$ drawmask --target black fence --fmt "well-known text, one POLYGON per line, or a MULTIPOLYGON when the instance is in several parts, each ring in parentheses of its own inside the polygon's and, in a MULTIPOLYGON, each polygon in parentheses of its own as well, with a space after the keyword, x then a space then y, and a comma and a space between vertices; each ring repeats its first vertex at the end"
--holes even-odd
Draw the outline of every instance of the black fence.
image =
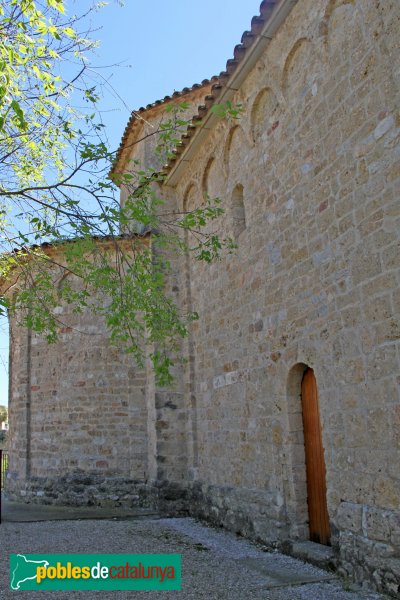
POLYGON ((8 468, 8 452, 1 449, 0 450, 0 524, 1 522, 1 492, 4 488, 4 486, 6 475, 8 468))
POLYGON ((0 449, 0 489, 3 490, 4 488, 5 480, 8 468, 8 452, 0 449))

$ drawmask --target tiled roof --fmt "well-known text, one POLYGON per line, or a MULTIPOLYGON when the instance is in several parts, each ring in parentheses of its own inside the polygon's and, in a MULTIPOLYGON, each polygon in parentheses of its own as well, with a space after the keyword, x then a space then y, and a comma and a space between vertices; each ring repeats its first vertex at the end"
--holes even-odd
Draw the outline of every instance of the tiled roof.
MULTIPOLYGON (((22 262, 15 261, 7 275, 0 275, 0 293, 3 295, 16 283, 13 274, 18 273, 18 269, 22 265, 23 261, 28 260, 35 252, 40 250, 49 257, 53 256, 61 249, 68 245, 75 244, 78 240, 77 238, 70 238, 62 241, 52 242, 44 242, 40 244, 33 244, 30 246, 23 246, 19 248, 14 248, 7 253, 9 256, 14 255, 19 255, 22 262)), ((148 229, 142 233, 132 234, 121 234, 117 236, 105 235, 104 236, 98 235, 90 237, 95 242, 101 244, 116 245, 114 244, 124 245, 129 244, 134 240, 139 240, 143 243, 149 244, 151 233, 148 229)))
POLYGON ((185 88, 180 92, 175 92, 171 95, 139 109, 133 112, 125 129, 120 146, 116 155, 114 165, 116 165, 121 156, 123 150, 128 138, 129 133, 134 122, 141 118, 141 114, 154 107, 158 106, 175 98, 186 94, 198 88, 211 84, 211 93, 205 97, 204 104, 198 106, 198 112, 193 117, 174 152, 175 156, 168 161, 164 168, 166 174, 171 170, 178 159, 190 142, 199 125, 221 94, 224 88, 229 87, 230 80, 240 64, 245 58, 249 50, 262 31, 266 22, 268 21, 276 6, 283 2, 281 0, 263 0, 260 6, 260 14, 252 18, 250 30, 244 32, 241 39, 241 43, 235 46, 233 54, 233 58, 229 59, 226 64, 226 70, 208 80, 204 80, 201 84, 196 84, 189 88, 185 88))
POLYGON ((215 84, 218 80, 218 76, 214 76, 210 79, 205 79, 200 83, 196 83, 189 87, 184 88, 180 91, 174 91, 171 95, 167 95, 163 98, 155 101, 145 106, 133 111, 125 128, 118 150, 117 150, 113 165, 112 171, 120 159, 129 135, 134 124, 141 121, 143 119, 142 115, 152 108, 154 108, 186 95, 196 90, 214 83, 215 84))

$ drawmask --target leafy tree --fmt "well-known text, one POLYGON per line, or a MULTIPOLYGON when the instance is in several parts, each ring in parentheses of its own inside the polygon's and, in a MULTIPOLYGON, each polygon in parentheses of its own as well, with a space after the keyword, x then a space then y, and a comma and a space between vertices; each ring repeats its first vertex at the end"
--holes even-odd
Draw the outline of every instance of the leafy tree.
MULTIPOLYGON (((224 248, 233 248, 231 240, 223 240, 206 225, 223 213, 218 199, 208 200, 205 206, 184 215, 167 213, 156 191, 164 177, 136 163, 128 172, 111 181, 107 176, 115 154, 108 146, 106 134, 97 109, 99 98, 87 57, 96 44, 86 30, 86 18, 95 7, 80 17, 67 15, 64 0, 0 0, 0 225, 1 245, 0 276, 5 282, 12 272, 18 273, 20 291, 10 300, 6 294, 0 299, 0 310, 14 311, 25 325, 46 336, 50 343, 57 338, 58 321, 54 308, 64 301, 72 305, 77 313, 90 306, 104 317, 114 342, 125 346, 139 364, 143 364, 146 354, 150 353, 159 383, 171 382, 171 367, 179 349, 178 339, 185 335, 188 322, 198 315, 183 315, 164 290, 165 278, 170 266, 167 257, 175 252, 191 251, 197 259, 209 262, 216 259, 224 248), (68 271, 80 279, 80 286, 54 286, 54 266, 61 279, 68 271), (47 242, 56 245, 64 256, 59 263, 41 248, 47 242), (128 198, 123 208, 118 204, 118 185, 122 184, 129 190, 128 198), (192 230, 195 242, 190 249, 186 249, 181 230, 192 230), (158 252, 144 243, 145 234, 153 232, 158 252), (110 241, 114 255, 110 261, 110 241), (100 299, 94 306, 93 297, 100 299)), ((171 106, 171 113, 153 134, 158 136, 157 154, 163 158, 168 157, 186 123, 181 114, 188 106, 171 106)), ((228 105, 214 110, 237 119, 240 108, 228 105)))
POLYGON ((9 420, 8 419, 8 411, 7 406, 1 405, 0 406, 0 425, 1 423, 1 422, 9 420))

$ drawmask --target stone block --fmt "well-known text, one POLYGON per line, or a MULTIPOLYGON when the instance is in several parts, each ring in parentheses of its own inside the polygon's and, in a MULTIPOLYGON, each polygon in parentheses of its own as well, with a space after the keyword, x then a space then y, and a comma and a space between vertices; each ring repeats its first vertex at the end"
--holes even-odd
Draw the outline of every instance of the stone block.
POLYGON ((365 529, 367 537, 372 540, 390 542, 391 536, 391 532, 390 513, 374 507, 367 507, 365 510, 365 529))
POLYGON ((362 505, 348 502, 342 502, 338 509, 337 516, 335 520, 337 527, 342 531, 349 531, 355 533, 361 533, 362 527, 362 515, 363 509, 362 505))

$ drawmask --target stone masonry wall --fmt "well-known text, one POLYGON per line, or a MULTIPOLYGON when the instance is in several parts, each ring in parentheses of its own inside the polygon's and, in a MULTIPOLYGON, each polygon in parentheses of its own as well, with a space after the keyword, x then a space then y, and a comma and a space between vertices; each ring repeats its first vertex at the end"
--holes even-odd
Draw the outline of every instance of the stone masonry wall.
POLYGON ((193 462, 188 471, 188 484, 192 492, 191 511, 271 544, 309 537, 300 392, 301 377, 306 366, 313 367, 318 385, 333 545, 340 560, 340 571, 399 598, 400 564, 400 408, 396 377, 399 371, 399 251, 398 244, 399 222, 399 101, 398 2, 369 0, 327 1, 299 0, 234 98, 245 107, 239 123, 219 122, 193 159, 173 192, 185 208, 201 204, 205 192, 222 197, 226 211, 219 230, 237 236, 238 253, 210 267, 189 260, 181 265, 181 299, 201 316, 190 333, 191 354, 186 373, 187 420, 190 425, 187 451, 193 462), (242 193, 245 222, 239 209, 242 193))
MULTIPOLYGON (((9 411, 12 425, 10 432, 10 464, 6 491, 10 497, 65 504, 130 503, 139 501, 138 489, 148 480, 148 456, 147 389, 146 372, 135 367, 130 356, 109 342, 106 327, 101 318, 89 310, 76 315, 70 306, 63 304, 55 309, 59 323, 59 340, 50 346, 43 337, 19 326, 16 318, 11 318, 11 345, 12 363, 9 411)), ((55 285, 59 283, 55 272, 55 285)))

